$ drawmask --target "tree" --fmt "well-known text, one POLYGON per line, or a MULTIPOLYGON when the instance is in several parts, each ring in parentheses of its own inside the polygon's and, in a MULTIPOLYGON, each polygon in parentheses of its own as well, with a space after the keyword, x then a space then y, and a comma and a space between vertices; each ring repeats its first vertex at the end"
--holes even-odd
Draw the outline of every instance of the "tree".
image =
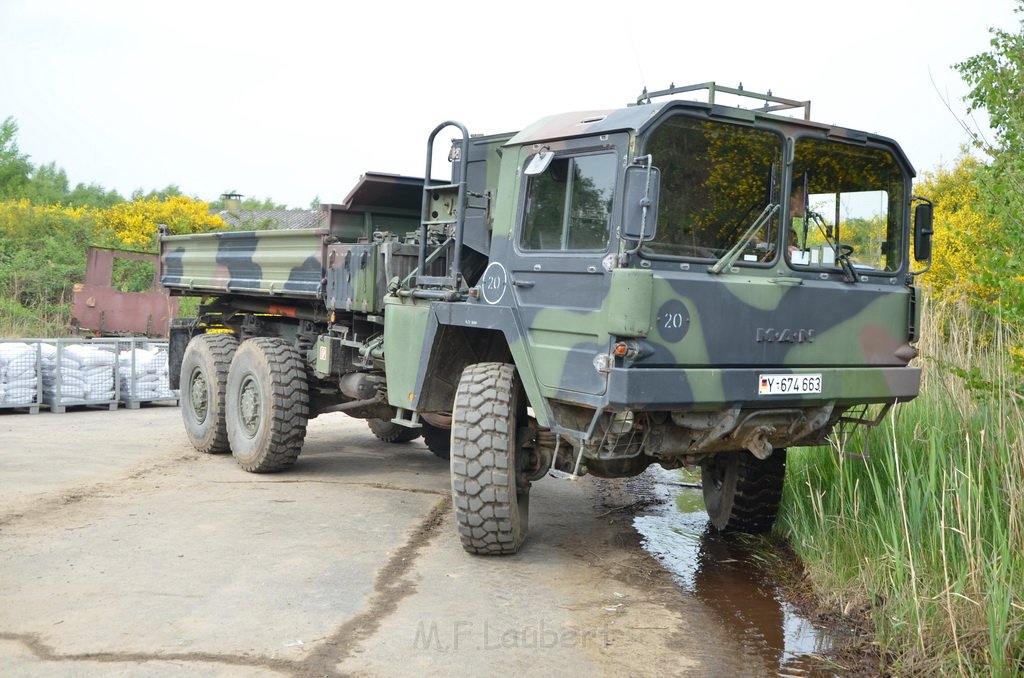
POLYGON ((96 183, 85 184, 80 182, 67 196, 67 204, 75 206, 85 206, 99 208, 107 208, 126 201, 115 189, 108 190, 96 183))
MULTIPOLYGON (((979 134, 974 135, 975 145, 988 155, 991 162, 980 174, 980 194, 990 213, 999 225, 993 246, 980 255, 982 266, 979 276, 981 283, 994 291, 993 296, 986 300, 1010 324, 1024 329, 1024 263, 1021 252, 1024 248, 1024 20, 1015 33, 995 28, 991 29, 990 51, 972 57, 954 66, 972 89, 965 98, 969 105, 969 111, 986 110, 996 139, 990 143, 979 134)), ((1024 350, 1020 346, 1012 348, 1020 366, 1024 369, 1024 350)), ((1024 0, 1018 0, 1015 12, 1024 16, 1024 0)))
POLYGON ((25 188, 29 182, 29 177, 33 169, 28 156, 21 153, 16 140, 18 129, 18 125, 13 117, 7 117, 0 126, 0 200, 22 197, 25 188))
POLYGON ((49 204, 66 203, 69 195, 69 184, 67 176, 64 170, 56 166, 53 161, 39 166, 34 169, 29 177, 29 181, 23 190, 23 194, 37 204, 49 204))
POLYGON ((183 194, 179 186, 175 184, 170 184, 163 189, 157 189, 151 190, 147 193, 140 188, 132 192, 131 198, 133 201, 154 200, 165 200, 172 197, 181 197, 183 194))

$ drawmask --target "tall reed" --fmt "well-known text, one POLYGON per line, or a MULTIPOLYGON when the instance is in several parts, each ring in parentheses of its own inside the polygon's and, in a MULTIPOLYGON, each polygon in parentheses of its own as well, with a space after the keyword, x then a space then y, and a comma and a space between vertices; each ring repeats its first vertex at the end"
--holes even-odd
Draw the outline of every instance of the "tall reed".
POLYGON ((845 440, 838 436, 833 447, 791 451, 780 523, 826 601, 845 613, 865 612, 871 616, 887 670, 903 673, 1013 676, 1024 674, 1024 438, 1020 377, 1010 372, 1006 346, 1010 338, 999 324, 986 326, 967 321, 962 311, 947 308, 928 313, 924 331, 922 392, 918 400, 896 407, 877 428, 856 430, 845 440))

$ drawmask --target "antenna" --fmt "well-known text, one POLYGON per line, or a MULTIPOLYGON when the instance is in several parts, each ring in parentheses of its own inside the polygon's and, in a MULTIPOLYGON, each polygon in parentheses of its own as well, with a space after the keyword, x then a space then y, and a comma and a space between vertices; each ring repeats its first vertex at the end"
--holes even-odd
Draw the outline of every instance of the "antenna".
POLYGON ((629 38, 630 44, 641 80, 644 92, 647 91, 646 79, 642 67, 640 58, 637 50, 635 41, 633 37, 633 32, 629 30, 629 38))

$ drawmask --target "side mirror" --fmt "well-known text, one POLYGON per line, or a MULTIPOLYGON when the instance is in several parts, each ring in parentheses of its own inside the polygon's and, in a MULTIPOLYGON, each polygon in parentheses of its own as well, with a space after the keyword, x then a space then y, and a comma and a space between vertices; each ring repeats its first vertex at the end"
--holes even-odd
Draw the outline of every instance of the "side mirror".
POLYGON ((637 165, 632 165, 626 169, 624 195, 624 208, 621 235, 626 238, 642 242, 652 240, 656 231, 660 186, 660 170, 649 165, 645 167, 637 165))
POLYGON ((546 171, 554 158, 554 154, 552 151, 545 149, 534 155, 528 163, 523 173, 528 176, 533 176, 541 174, 546 171))
POLYGON ((933 206, 931 202, 924 202, 916 206, 914 212, 914 256, 916 261, 922 262, 931 260, 933 227, 933 206))

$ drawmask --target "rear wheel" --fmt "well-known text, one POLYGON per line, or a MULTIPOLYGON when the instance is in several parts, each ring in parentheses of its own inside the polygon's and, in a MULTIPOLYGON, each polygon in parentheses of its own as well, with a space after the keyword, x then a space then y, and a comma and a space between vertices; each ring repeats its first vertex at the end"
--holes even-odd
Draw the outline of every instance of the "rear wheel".
POLYGON ((422 433, 425 444, 432 453, 439 458, 448 460, 450 458, 451 444, 451 430, 434 426, 426 422, 422 422, 422 433))
POLYGON ((367 424, 373 434, 381 441, 391 443, 404 443, 412 441, 419 437, 421 433, 420 429, 403 426, 384 419, 368 419, 367 424))
POLYGON ((466 367, 457 388, 454 404, 451 437, 451 475, 456 521, 464 551, 475 554, 513 554, 518 551, 527 533, 530 484, 519 470, 520 448, 517 433, 518 423, 526 418, 525 399, 520 392, 513 364, 480 363, 466 367))
POLYGON ((244 470, 252 472, 271 472, 281 470, 293 464, 301 451, 308 419, 308 388, 302 360, 297 350, 284 339, 260 337, 244 341, 235 353, 228 375, 226 397, 226 421, 232 454, 244 470))
POLYGON ((731 531, 753 533, 761 533, 770 531, 776 519, 785 477, 786 449, 777 449, 765 460, 759 460, 748 451, 726 452, 714 455, 702 466, 702 484, 704 500, 711 523, 719 530, 725 532, 731 531))
POLYGON ((225 420, 225 392, 229 366, 239 342, 232 334, 204 334, 193 337, 187 346, 182 359, 181 372, 181 408, 185 429, 190 442, 198 451, 206 453, 224 453, 230 450, 225 420))

